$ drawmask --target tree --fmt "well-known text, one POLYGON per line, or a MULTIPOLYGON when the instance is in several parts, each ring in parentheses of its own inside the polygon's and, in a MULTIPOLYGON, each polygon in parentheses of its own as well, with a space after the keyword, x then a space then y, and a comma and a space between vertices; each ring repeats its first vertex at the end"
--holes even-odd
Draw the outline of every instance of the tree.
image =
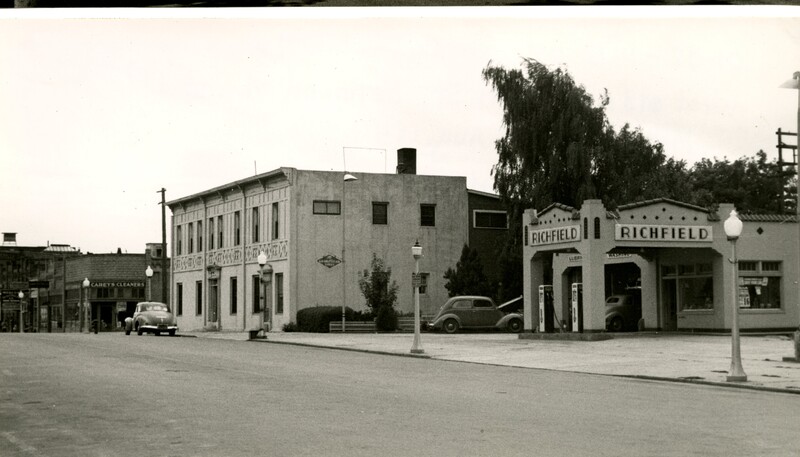
POLYGON ((485 275, 484 270, 476 249, 472 248, 465 244, 462 249, 461 257, 457 263, 455 269, 449 267, 445 272, 444 277, 447 281, 444 286, 448 291, 450 297, 458 295, 471 295, 494 296, 494 287, 490 282, 485 275))
POLYGON ((362 276, 359 280, 359 287, 366 300, 366 304, 372 311, 376 318, 376 327, 380 330, 395 330, 397 323, 397 319, 394 307, 397 297, 397 293, 398 287, 395 281, 391 281, 391 269, 386 267, 383 260, 373 253, 370 270, 363 270, 362 276))

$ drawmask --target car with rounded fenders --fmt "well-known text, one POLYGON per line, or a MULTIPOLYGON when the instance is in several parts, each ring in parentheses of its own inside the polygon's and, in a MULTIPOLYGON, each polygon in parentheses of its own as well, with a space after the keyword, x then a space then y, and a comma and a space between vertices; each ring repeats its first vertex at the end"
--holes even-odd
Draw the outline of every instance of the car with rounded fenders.
POLYGON ((139 336, 146 332, 160 335, 162 332, 174 336, 178 329, 176 317, 170 311, 166 304, 158 302, 141 302, 137 304, 133 317, 125 320, 125 332, 128 336, 132 331, 136 331, 139 336))
POLYGON ((523 316, 517 312, 504 312, 506 306, 515 303, 521 303, 521 299, 515 299, 498 307, 490 297, 480 296, 454 296, 447 300, 437 313, 428 323, 427 328, 432 331, 443 330, 447 333, 455 333, 462 329, 485 329, 490 330, 495 329, 504 330, 515 333, 522 331, 523 325, 523 316))

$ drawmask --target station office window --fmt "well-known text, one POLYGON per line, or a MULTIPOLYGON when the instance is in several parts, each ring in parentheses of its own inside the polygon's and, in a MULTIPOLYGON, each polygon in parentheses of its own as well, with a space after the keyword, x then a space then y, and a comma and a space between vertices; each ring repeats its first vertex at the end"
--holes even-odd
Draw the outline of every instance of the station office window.
POLYGON ((739 261, 739 290, 738 299, 740 309, 781 309, 780 297, 781 287, 781 262, 771 261, 739 261))
POLYGON ((713 268, 711 263, 700 263, 694 264, 662 265, 662 278, 666 296, 677 298, 678 311, 697 310, 708 310, 713 309, 713 268))
POLYGON ((341 205, 340 201, 331 201, 315 200, 313 203, 313 214, 324 215, 339 215, 341 212, 341 205))
POLYGON ((476 210, 474 213, 474 228, 497 229, 507 229, 507 215, 505 211, 476 210))
POLYGON ((433 204, 420 204, 420 226, 435 226, 435 212, 436 206, 433 204))
POLYGON ((388 225, 388 203, 382 202, 372 202, 372 223, 375 225, 388 225))

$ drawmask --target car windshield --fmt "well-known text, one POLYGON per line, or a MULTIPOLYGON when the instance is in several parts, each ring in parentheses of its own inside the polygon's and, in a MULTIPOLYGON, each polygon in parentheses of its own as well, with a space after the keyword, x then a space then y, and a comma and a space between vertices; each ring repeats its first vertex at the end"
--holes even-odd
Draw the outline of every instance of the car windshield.
POLYGON ((152 304, 148 305, 144 305, 143 310, 146 311, 168 311, 168 309, 165 305, 159 304, 152 304))
POLYGON ((616 297, 612 296, 613 297, 608 297, 606 303, 608 305, 614 305, 619 303, 620 301, 620 297, 616 297))

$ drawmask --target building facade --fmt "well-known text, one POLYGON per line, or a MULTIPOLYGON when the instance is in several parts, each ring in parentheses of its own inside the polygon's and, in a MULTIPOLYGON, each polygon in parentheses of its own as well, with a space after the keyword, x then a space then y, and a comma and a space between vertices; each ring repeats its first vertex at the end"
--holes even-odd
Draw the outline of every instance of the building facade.
POLYGON ((733 306, 738 306, 741 331, 782 330, 796 329, 800 323, 798 283, 800 243, 796 216, 740 215, 744 228, 736 244, 738 263, 731 263, 733 245, 727 238, 722 224, 734 208, 731 204, 721 204, 716 212, 668 199, 659 199, 621 206, 615 211, 607 211, 600 200, 586 200, 580 209, 554 204, 540 212, 528 209, 523 217, 525 301, 525 330, 553 331, 563 327, 569 331, 600 332, 606 330, 606 296, 634 291, 641 296, 640 328, 668 331, 728 331, 731 327, 733 306), (552 290, 553 313, 544 311, 541 291, 552 290))
POLYGON ((296 321, 297 310, 317 306, 345 306, 358 310, 367 309, 358 282, 370 268, 373 255, 382 259, 399 287, 396 310, 410 313, 413 309, 412 273, 415 267, 410 248, 418 241, 423 248, 420 270, 422 277, 420 303, 422 314, 432 314, 447 298, 443 275, 447 268, 454 267, 459 259, 463 245, 470 242, 469 195, 464 177, 424 176, 414 174, 415 167, 398 167, 399 174, 352 173, 299 170, 292 168, 283 168, 215 188, 167 203, 172 211, 173 259, 172 302, 181 329, 246 330, 267 327, 280 330, 285 324, 296 321), (268 273, 262 286, 258 256, 263 252, 266 256, 268 273))
POLYGON ((119 251, 115 254, 84 254, 69 245, 55 244, 39 247, 17 246, 14 234, 5 234, 7 241, 0 248, 0 281, 2 285, 2 296, 0 300, 0 315, 2 319, 2 328, 6 331, 19 331, 20 313, 19 291, 23 293, 21 313, 24 331, 53 332, 66 332, 87 331, 94 320, 98 322, 100 331, 121 330, 125 317, 132 315, 136 303, 149 297, 156 301, 166 301, 161 295, 161 280, 169 282, 169 271, 164 275, 161 271, 161 257, 166 251, 160 243, 149 243, 144 254, 124 254, 119 251), (148 280, 145 270, 149 264, 154 271, 153 277, 148 280))

